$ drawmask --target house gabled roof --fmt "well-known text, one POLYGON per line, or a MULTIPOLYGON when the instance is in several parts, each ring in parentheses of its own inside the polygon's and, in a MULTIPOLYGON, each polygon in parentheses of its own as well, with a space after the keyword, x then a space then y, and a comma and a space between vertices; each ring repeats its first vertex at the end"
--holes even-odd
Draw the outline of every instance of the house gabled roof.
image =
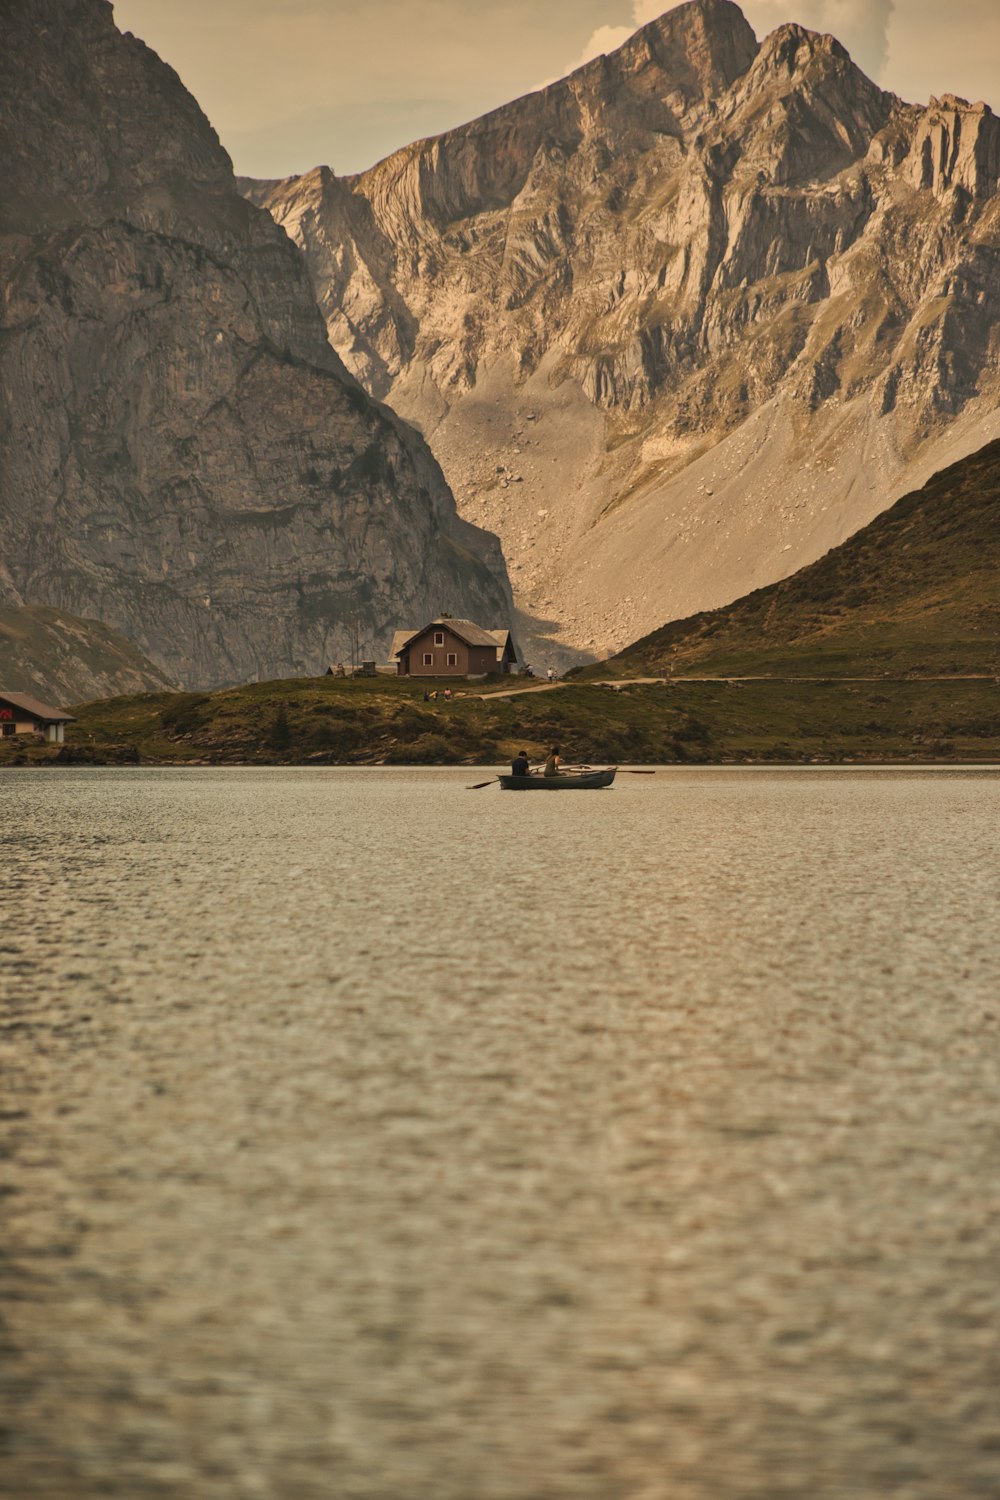
POLYGON ((448 629, 468 646, 485 646, 503 649, 508 632, 488 631, 471 621, 458 618, 445 617, 435 619, 419 630, 407 632, 399 631, 395 632, 391 649, 393 657, 417 639, 434 629, 448 629))
POLYGON ((398 630, 394 631, 392 641, 389 652, 389 660, 394 660, 410 640, 414 639, 418 633, 412 629, 398 630))
POLYGON ((0 700, 22 710, 32 717, 52 722, 75 722, 74 716, 66 713, 60 709, 47 705, 28 695, 12 693, 0 690, 0 700))
POLYGON ((491 630, 487 633, 492 636, 502 654, 510 645, 511 653, 516 656, 516 650, 510 630, 506 629, 500 629, 498 630, 491 630))

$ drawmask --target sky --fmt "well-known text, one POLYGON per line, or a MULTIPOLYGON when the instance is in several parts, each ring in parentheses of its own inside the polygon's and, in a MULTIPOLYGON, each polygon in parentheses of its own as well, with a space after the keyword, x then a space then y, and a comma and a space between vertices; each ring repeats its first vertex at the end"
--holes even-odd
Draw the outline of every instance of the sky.
MULTIPOLYGON (((324 163, 341 175, 366 168, 399 146, 460 124, 563 75, 596 54, 614 49, 637 27, 671 7, 658 0, 439 0, 114 0, 118 26, 139 36, 174 67, 213 123, 241 175, 279 178, 324 163)), ((788 19, 836 35, 869 77, 914 103, 948 92, 992 104, 1000 113, 1000 2, 994 0, 755 0, 741 6, 759 38, 788 19)))

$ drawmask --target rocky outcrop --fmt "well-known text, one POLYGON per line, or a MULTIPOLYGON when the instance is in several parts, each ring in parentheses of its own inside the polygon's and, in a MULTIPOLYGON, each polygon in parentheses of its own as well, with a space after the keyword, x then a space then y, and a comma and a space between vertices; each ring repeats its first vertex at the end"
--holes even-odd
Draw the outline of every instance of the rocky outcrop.
POLYGON ((1000 176, 1000 125, 990 109, 982 103, 971 106, 951 94, 941 99, 932 98, 927 109, 921 113, 914 129, 904 167, 904 174, 915 189, 929 191, 938 197, 959 191, 977 200, 985 200, 994 196, 1000 176))
POLYGON ((1000 124, 988 108, 946 96, 918 109, 875 87, 834 39, 786 24, 760 43, 730 0, 698 0, 668 13, 568 78, 463 128, 404 149, 360 176, 338 179, 325 168, 277 183, 244 184, 304 248, 332 344, 362 383, 422 426, 466 515, 500 532, 520 604, 555 627, 565 645, 605 653, 669 618, 720 604, 806 564, 864 524, 901 493, 999 431, 1000 372, 992 329, 1000 322, 1000 265, 997 254, 1000 124))
POLYGON ((460 520, 438 466, 420 436, 363 392, 328 344, 299 253, 272 220, 238 194, 228 155, 175 74, 139 41, 116 30, 107 0, 0 0, 5 43, 0 56, 0 266, 4 288, 0 325, 0 590, 5 603, 44 605, 96 617, 124 633, 174 678, 191 687, 318 671, 331 659, 382 654, 398 621, 431 617, 443 610, 504 624, 511 602, 497 539, 460 520))
POLYGON ((154 692, 177 686, 138 651, 133 644, 98 621, 83 619, 43 606, 0 609, 0 691, 26 693, 53 704, 68 705, 126 694, 154 692))

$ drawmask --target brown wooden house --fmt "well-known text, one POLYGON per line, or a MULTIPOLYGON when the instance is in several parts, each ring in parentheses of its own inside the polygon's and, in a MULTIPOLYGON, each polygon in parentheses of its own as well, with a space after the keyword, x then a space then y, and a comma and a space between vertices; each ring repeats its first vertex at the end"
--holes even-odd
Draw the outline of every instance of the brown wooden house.
POLYGON ((494 672, 509 672, 518 659, 509 630, 487 630, 468 620, 441 616, 419 631, 395 631, 390 656, 396 661, 398 675, 444 677, 476 676, 494 672))
POLYGON ((0 691, 0 736, 4 737, 29 733, 43 734, 48 743, 63 743, 65 725, 74 721, 74 717, 57 708, 45 704, 30 696, 0 691))

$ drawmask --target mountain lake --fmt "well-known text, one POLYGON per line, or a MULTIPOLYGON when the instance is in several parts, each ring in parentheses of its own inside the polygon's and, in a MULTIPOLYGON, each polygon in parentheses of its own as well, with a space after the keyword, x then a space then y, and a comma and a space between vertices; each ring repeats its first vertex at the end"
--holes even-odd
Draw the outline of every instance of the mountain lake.
POLYGON ((483 771, 450 769, 9 770, 0 777, 6 839, 0 882, 0 981, 3 987, 3 1477, 9 1500, 934 1500, 993 1500, 1000 1491, 1000 878, 996 853, 1000 779, 992 770, 673 769, 618 778, 612 790, 555 799, 468 788, 483 771))

